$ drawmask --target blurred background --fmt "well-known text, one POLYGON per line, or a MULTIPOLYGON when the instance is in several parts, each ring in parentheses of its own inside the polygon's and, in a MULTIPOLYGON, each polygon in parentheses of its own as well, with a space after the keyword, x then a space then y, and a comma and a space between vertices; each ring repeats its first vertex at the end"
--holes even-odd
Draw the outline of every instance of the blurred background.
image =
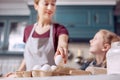
MULTIPOLYGON (((56 13, 54 17, 54 21, 63 24, 68 29, 70 38, 69 39, 69 53, 68 62, 66 65, 74 68, 78 68, 79 69, 81 65, 85 62, 95 57, 90 53, 89 52, 89 41, 99 29, 107 29, 114 32, 119 35, 120 35, 120 1, 118 0, 57 0, 57 8, 56 13)), ((0 0, 0 75, 4 74, 8 72, 13 72, 17 70, 19 66, 21 61, 23 58, 23 54, 25 45, 23 42, 23 34, 24 28, 28 25, 33 24, 36 20, 36 11, 34 10, 33 1, 34 0, 0 0)))

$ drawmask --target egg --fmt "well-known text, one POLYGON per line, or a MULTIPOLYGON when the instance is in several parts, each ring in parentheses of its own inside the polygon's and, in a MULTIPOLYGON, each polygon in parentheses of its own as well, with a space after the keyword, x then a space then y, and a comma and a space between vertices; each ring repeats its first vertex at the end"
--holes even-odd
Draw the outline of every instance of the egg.
POLYGON ((40 70, 41 68, 41 66, 40 65, 36 65, 31 69, 34 70, 40 70))
POLYGON ((52 65, 51 68, 52 71, 54 71, 57 67, 58 66, 52 65))
POLYGON ((55 58, 55 64, 58 65, 59 65, 63 64, 63 59, 61 55, 57 55, 55 58))
POLYGON ((51 66, 47 64, 44 64, 41 68, 40 70, 45 71, 50 71, 51 70, 51 66))

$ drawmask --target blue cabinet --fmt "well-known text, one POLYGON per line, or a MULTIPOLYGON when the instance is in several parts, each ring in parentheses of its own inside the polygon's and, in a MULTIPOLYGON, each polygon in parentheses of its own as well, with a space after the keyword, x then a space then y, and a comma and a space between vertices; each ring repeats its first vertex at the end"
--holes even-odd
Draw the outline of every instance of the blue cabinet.
MULTIPOLYGON (((107 29, 111 31, 114 31, 114 27, 113 12, 114 6, 101 6, 93 5, 95 6, 89 5, 90 6, 84 5, 86 6, 80 5, 57 5, 56 13, 54 17, 54 21, 64 25, 68 30, 69 32, 70 39, 75 39, 80 40, 78 39, 82 40, 80 39, 86 40, 86 39, 88 40, 93 37, 96 32, 100 29, 107 29)), ((36 15, 36 11, 35 11, 33 6, 29 6, 30 10, 31 8, 30 22, 31 24, 35 22, 36 22, 37 17, 36 15)))
POLYGON ((107 29, 111 31, 114 31, 113 13, 113 8, 115 7, 111 6, 57 6, 56 14, 55 17, 55 21, 60 23, 64 25, 65 25, 65 26, 68 30, 70 35, 70 39, 89 39, 93 37, 96 32, 100 29, 107 29))
POLYGON ((86 27, 90 27, 91 25, 91 16, 89 8, 87 9, 88 8, 84 9, 83 7, 75 6, 58 6, 57 9, 55 19, 56 21, 62 24, 68 29, 70 38, 87 38, 86 29, 85 31, 86 27))
POLYGON ((115 33, 119 35, 120 37, 120 15, 116 15, 115 18, 115 33))

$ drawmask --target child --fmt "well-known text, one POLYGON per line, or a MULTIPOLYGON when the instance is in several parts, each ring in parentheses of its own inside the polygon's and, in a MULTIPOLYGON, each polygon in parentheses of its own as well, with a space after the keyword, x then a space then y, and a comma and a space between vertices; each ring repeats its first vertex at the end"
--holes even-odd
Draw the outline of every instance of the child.
POLYGON ((99 74, 106 73, 106 68, 105 70, 106 66, 106 54, 109 49, 110 49, 112 41, 113 42, 120 41, 120 37, 114 33, 110 31, 103 29, 101 30, 100 30, 97 32, 92 40, 90 40, 90 50, 89 48, 90 52, 91 53, 95 55, 95 60, 94 60, 87 65, 85 70, 88 71, 90 71, 94 74, 99 74), (98 68, 99 67, 101 68, 98 68))

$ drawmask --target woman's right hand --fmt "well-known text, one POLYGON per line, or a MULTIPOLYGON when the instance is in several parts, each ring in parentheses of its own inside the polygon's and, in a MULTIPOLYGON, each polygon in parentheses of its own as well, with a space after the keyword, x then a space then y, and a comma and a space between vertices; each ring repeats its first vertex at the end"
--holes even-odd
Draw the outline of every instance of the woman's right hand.
POLYGON ((15 77, 15 73, 11 72, 6 74, 2 77, 15 77))

